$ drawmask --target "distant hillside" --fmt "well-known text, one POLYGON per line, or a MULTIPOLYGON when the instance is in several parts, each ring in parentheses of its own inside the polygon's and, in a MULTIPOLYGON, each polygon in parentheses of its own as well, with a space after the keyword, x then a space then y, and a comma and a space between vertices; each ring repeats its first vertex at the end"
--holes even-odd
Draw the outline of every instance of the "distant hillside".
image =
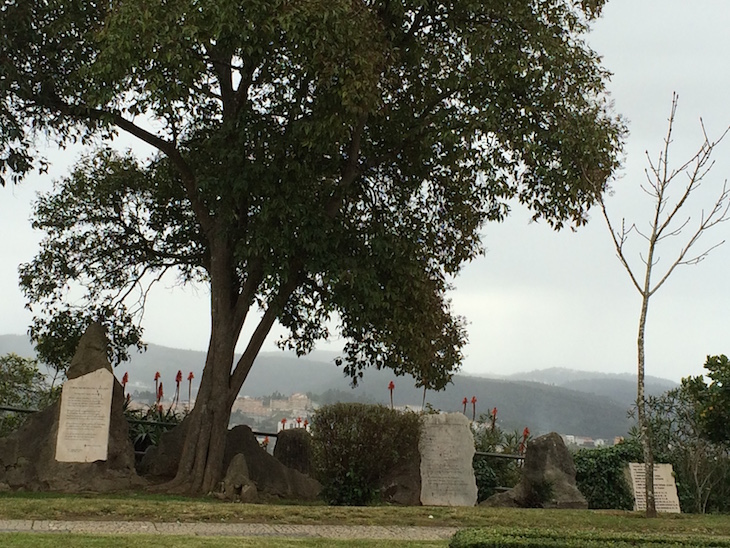
MULTIPOLYGON (((444 392, 427 392, 426 401, 436 408, 446 411, 463 411, 462 399, 477 397, 477 416, 497 406, 499 423, 504 429, 521 431, 526 425, 535 433, 554 431, 598 438, 610 438, 625 434, 630 426, 626 413, 636 396, 627 396, 626 387, 635 390, 631 376, 604 375, 566 370, 547 370, 497 379, 457 375, 444 392)), ((288 353, 266 352, 259 355, 241 394, 257 397, 279 392, 286 394, 295 392, 321 394, 329 391, 340 399, 389 403, 387 385, 391 380, 395 382, 394 399, 396 405, 420 407, 424 393, 410 377, 396 377, 389 371, 368 370, 356 388, 351 388, 341 369, 334 365, 334 353, 315 352, 310 357, 299 359, 288 353)), ((175 375, 179 369, 185 378, 191 370, 196 378, 193 389, 197 386, 205 360, 205 352, 174 349, 151 344, 145 353, 132 355, 131 362, 120 365, 116 373, 118 378, 128 371, 130 392, 150 390, 154 385, 154 373, 160 371, 166 394, 172 394, 175 375)), ((33 354, 26 337, 14 335, 0 336, 0 355, 11 351, 28 357, 33 354)), ((675 384, 663 379, 652 379, 669 388, 675 384)), ((467 415, 471 417, 471 403, 467 407, 467 415)))
POLYGON ((4 355, 10 353, 14 353, 22 357, 34 357, 35 353, 34 349, 27 335, 0 335, 0 355, 4 355))
MULTIPOLYGON (((550 368, 543 370, 538 370, 506 376, 506 380, 522 380, 538 382, 587 393, 610 398, 623 405, 629 407, 633 406, 637 398, 636 376, 628 373, 607 373, 580 371, 563 368, 550 368)), ((646 376, 645 381, 645 390, 648 395, 659 395, 678 386, 676 382, 658 377, 646 376)))

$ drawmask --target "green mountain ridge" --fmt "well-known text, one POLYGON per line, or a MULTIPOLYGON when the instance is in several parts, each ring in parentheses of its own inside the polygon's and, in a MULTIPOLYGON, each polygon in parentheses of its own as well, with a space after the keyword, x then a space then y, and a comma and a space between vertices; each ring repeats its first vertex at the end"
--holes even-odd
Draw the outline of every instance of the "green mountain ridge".
MULTIPOLYGON (((435 408, 445 411, 463 411, 463 398, 477 397, 476 416, 498 408, 498 422, 503 429, 521 431, 526 425, 535 434, 552 431, 596 438, 612 439, 626 434, 632 423, 626 415, 635 398, 635 380, 629 375, 613 375, 552 368, 548 370, 517 374, 498 378, 456 375, 452 383, 442 392, 427 391, 425 401, 435 408)), ((299 393, 326 394, 340 400, 389 404, 388 382, 395 382, 394 405, 420 408, 423 401, 423 390, 416 387, 413 377, 396 377, 388 370, 367 370, 354 389, 334 362, 335 354, 330 352, 315 352, 303 359, 281 352, 263 352, 258 357, 240 394, 255 397, 266 396, 278 391, 283 394, 299 393)), ((174 392, 174 379, 179 369, 186 380, 189 372, 194 373, 193 391, 194 395, 205 361, 205 352, 171 348, 150 344, 146 352, 132 355, 132 360, 117 367, 116 374, 119 379, 127 372, 129 376, 128 392, 151 390, 154 386, 154 374, 159 371, 168 396, 174 392)), ((0 355, 12 352, 25 356, 33 356, 33 350, 26 336, 17 335, 0 335, 0 355)), ((659 393, 677 385, 665 379, 650 379, 647 384, 648 393, 659 393)), ((472 417, 472 406, 470 402, 466 409, 467 416, 472 417)), ((187 380, 181 390, 187 392, 187 380)))

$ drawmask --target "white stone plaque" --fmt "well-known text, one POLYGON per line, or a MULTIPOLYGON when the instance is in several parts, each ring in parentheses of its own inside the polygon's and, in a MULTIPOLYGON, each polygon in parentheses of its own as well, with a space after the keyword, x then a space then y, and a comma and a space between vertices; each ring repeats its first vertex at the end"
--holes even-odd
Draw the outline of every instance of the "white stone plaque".
MULTIPOLYGON (((679 513, 681 512, 672 465, 670 464, 654 464, 654 481, 655 503, 657 512, 670 513, 679 513)), ((646 511, 646 499, 645 464, 641 463, 629 463, 629 468, 634 498, 634 511, 646 511)))
POLYGON ((461 413, 424 415, 419 440, 421 484, 421 504, 432 506, 474 506, 477 501, 477 487, 472 464, 472 460, 475 452, 473 435, 470 429, 470 421, 461 413))
POLYGON ((114 377, 112 373, 104 368, 65 382, 62 389, 58 433, 57 438, 55 459, 61 462, 90 462, 107 459, 112 396, 114 377))

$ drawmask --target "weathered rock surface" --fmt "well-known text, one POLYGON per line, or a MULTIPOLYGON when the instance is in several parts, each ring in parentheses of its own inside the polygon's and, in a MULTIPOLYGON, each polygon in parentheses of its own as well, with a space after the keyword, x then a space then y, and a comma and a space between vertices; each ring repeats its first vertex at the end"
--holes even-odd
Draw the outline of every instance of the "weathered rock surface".
POLYGON ((105 329, 101 324, 94 322, 87 329, 80 341, 67 372, 67 379, 73 379, 100 369, 106 369, 113 373, 113 370, 107 356, 108 342, 105 329))
POLYGON ((156 481, 170 480, 175 477, 183 447, 184 440, 186 435, 188 423, 187 418, 175 427, 161 434, 158 445, 149 447, 142 458, 138 468, 140 474, 156 481))
MULTIPOLYGON (((228 431, 224 456, 223 469, 228 470, 235 456, 240 453, 244 456, 248 472, 248 476, 256 486, 259 493, 290 499, 315 500, 321 490, 321 484, 308 476, 285 466, 261 447, 249 426, 239 425, 228 431)), ((140 473, 153 476, 157 479, 170 479, 175 476, 179 462, 187 425, 185 420, 180 425, 162 435, 158 447, 149 449, 142 461, 140 473)))
MULTIPOLYGON (((134 466, 134 450, 128 435, 128 424, 123 414, 124 392, 118 381, 114 380, 107 460, 86 463, 60 462, 55 460, 56 441, 59 420, 60 400, 43 410, 31 415, 21 427, 10 435, 0 439, 0 484, 15 490, 74 492, 110 492, 126 490, 144 485, 144 481, 136 474, 134 466)), ((68 373, 68 378, 76 378, 101 368, 112 370, 106 355, 107 340, 103 326, 93 323, 82 337, 68 373)))
POLYGON ((250 428, 244 425, 239 425, 230 430, 227 437, 224 462, 225 469, 236 454, 244 454, 250 478, 256 485, 259 492, 288 499, 313 500, 317 498, 321 490, 321 483, 298 471, 287 467, 265 451, 259 444, 250 428))
POLYGON ((389 472, 381 482, 380 491, 380 495, 383 502, 394 504, 410 506, 421 506, 421 483, 420 458, 416 457, 412 462, 409 462, 397 467, 389 472))
POLYGON ((274 448, 273 455, 277 460, 286 466, 309 476, 311 472, 312 444, 311 435, 305 428, 294 428, 287 430, 282 430, 278 434, 274 448))
POLYGON ((521 481, 516 487, 506 492, 497 494, 482 502, 479 506, 498 507, 530 507, 553 508, 588 509, 587 502, 576 486, 575 479, 576 472, 572 457, 559 434, 553 432, 535 439, 530 442, 527 448, 521 481))
POLYGON ((474 506, 477 501, 477 487, 472 462, 474 451, 474 440, 469 421, 462 413, 444 413, 440 414, 427 414, 422 417, 419 442, 421 489, 420 500, 423 505, 446 506, 474 506))
POLYGON ((221 498, 226 500, 247 503, 252 503, 258 501, 258 493, 255 483, 250 479, 248 469, 244 455, 240 453, 234 456, 228 468, 223 483, 221 498))

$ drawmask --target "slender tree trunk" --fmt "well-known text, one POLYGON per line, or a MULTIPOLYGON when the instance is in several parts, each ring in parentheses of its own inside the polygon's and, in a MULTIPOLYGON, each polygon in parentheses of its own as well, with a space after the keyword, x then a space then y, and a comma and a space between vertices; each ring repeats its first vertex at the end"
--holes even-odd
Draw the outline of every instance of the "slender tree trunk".
MULTIPOLYGON (((646 517, 651 518, 657 516, 654 486, 654 462, 651 441, 650 427, 646 413, 645 382, 645 331, 650 294, 646 288, 642 298, 642 305, 639 324, 637 341, 638 357, 637 384, 637 412, 641 442, 645 465, 645 485, 646 517)), ((650 279, 650 270, 648 267, 646 281, 648 286, 650 279)))

